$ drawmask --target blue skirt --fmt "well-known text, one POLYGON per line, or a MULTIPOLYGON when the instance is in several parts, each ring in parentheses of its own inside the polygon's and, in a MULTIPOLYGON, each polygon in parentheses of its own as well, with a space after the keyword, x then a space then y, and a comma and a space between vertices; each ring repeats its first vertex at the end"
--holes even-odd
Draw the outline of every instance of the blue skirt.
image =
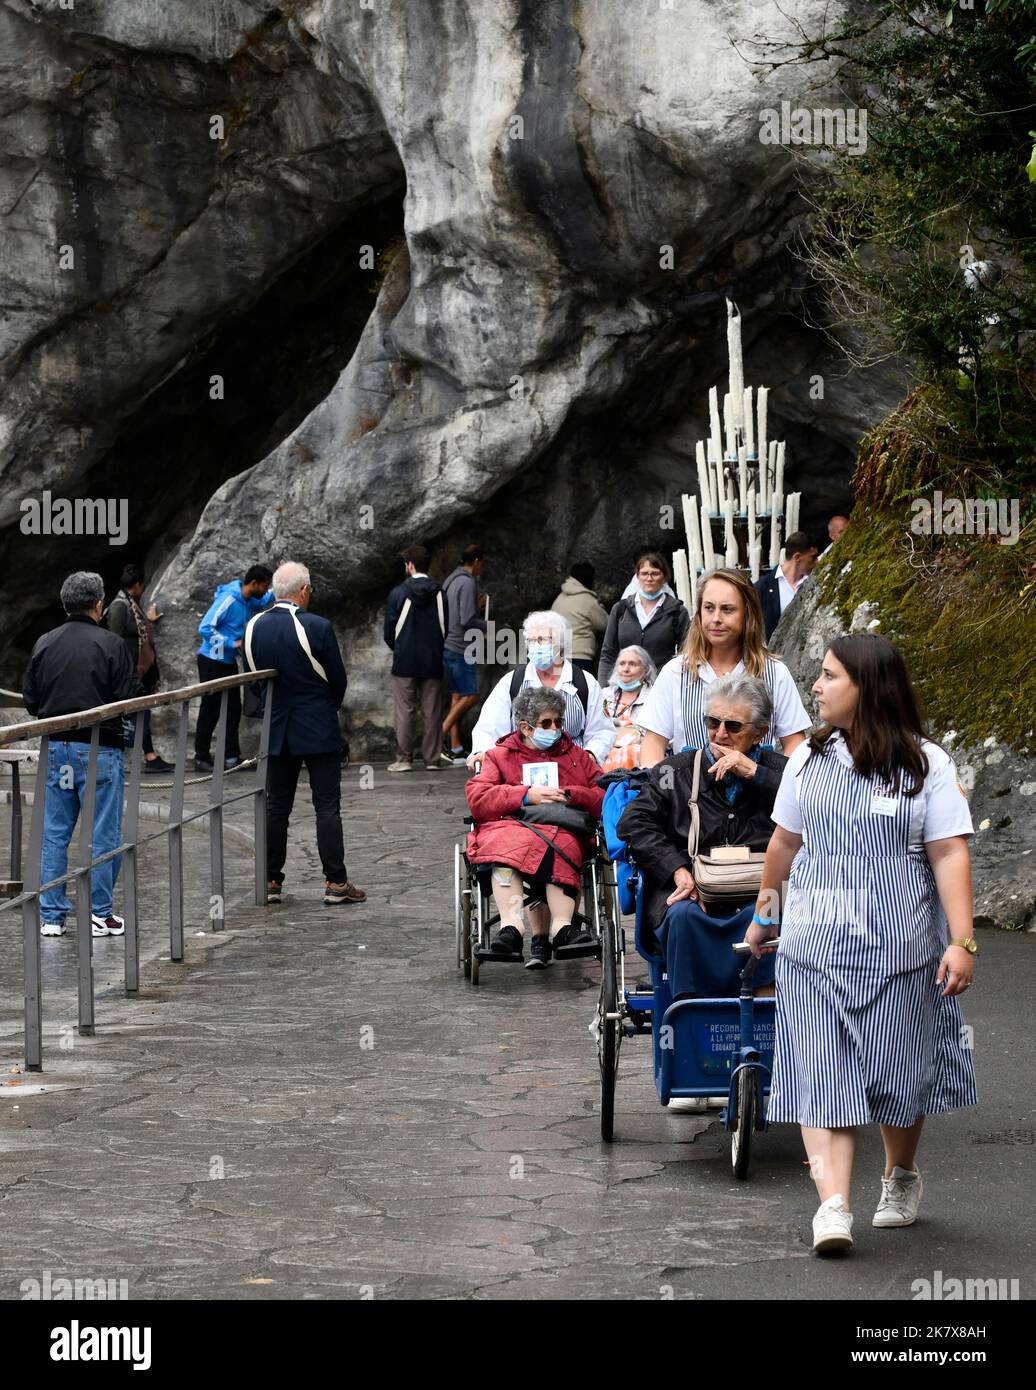
MULTIPOLYGON (((740 973, 746 963, 745 958, 734 954, 733 946, 743 940, 754 913, 754 900, 731 916, 723 918, 709 916, 694 902, 683 900, 669 907, 656 933, 660 950, 666 958, 669 987, 674 998, 684 995, 707 997, 736 998, 740 992, 740 973)), ((776 952, 767 952, 757 964, 753 985, 754 989, 774 985, 776 952)))

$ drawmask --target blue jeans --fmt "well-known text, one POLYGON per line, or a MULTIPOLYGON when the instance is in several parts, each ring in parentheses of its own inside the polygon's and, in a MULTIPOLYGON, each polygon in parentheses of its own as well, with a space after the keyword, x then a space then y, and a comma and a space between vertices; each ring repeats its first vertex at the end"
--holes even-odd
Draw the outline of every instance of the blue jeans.
MULTIPOLYGON (((86 789, 89 744, 51 739, 49 747, 41 873, 41 882, 46 883, 65 874, 68 867, 68 848, 77 823, 86 789)), ((124 777, 122 750, 101 746, 98 750, 98 759, 93 842, 93 857, 111 851, 120 843, 124 777)), ((113 893, 122 857, 118 856, 93 871, 91 905, 93 915, 106 918, 113 912, 113 893)), ((67 894, 67 883, 43 892, 40 899, 41 915, 45 921, 61 921, 74 910, 67 894)))

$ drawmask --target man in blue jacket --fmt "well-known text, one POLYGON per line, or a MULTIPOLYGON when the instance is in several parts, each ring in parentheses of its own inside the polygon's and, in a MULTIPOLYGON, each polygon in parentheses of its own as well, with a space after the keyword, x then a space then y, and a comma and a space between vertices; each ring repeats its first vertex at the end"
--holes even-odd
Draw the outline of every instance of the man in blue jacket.
POLYGON ((344 862, 344 844, 340 808, 342 742, 338 714, 347 686, 347 677, 338 644, 329 620, 306 612, 313 592, 307 567, 296 562, 284 562, 273 575, 274 606, 252 618, 245 629, 244 654, 248 669, 277 668, 278 674, 272 685, 272 710, 267 785, 267 901, 281 902, 288 823, 303 762, 307 768, 317 824, 317 844, 325 878, 324 903, 336 905, 366 901, 366 894, 349 881, 344 862))
POLYGON ((387 601, 384 625, 384 640, 393 653, 392 674, 394 717, 397 744, 396 761, 389 765, 388 772, 409 772, 412 767, 416 712, 419 702, 423 720, 422 754, 427 771, 439 771, 444 639, 448 626, 446 601, 437 583, 428 576, 429 551, 420 544, 411 546, 402 553, 408 578, 392 590, 387 601))
MULTIPOLYGON (((238 656, 246 623, 255 614, 266 609, 274 600, 270 589, 272 572, 265 566, 253 565, 242 580, 235 580, 218 586, 213 602, 197 629, 203 640, 197 654, 199 680, 208 681, 236 674, 238 656)), ((219 716, 221 691, 201 698, 195 737, 195 769, 204 773, 212 771, 211 741, 219 716)), ((241 708, 240 687, 228 690, 225 765, 230 768, 240 762, 239 727, 241 708)))

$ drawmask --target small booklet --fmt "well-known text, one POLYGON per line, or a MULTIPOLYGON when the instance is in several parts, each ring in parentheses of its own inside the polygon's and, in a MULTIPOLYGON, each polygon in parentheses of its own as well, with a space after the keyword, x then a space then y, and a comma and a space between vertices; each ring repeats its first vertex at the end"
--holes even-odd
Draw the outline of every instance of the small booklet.
POLYGON ((559 775, 557 762, 525 764, 522 771, 522 783, 529 786, 542 786, 554 788, 559 788, 559 775))

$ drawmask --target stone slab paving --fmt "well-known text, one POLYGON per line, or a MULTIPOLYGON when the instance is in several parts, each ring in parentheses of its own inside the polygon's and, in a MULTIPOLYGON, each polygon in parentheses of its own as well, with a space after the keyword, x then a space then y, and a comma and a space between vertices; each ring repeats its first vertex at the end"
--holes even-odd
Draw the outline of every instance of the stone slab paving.
POLYGON ((25 1278, 126 1278, 131 1298, 713 1299, 909 1299, 916 1277, 1016 1277, 1031 1298, 1036 1277, 1031 1201, 1036 1106, 1028 1046, 1035 942, 1031 936, 983 935, 980 983, 968 999, 983 1101, 981 1109, 934 1120, 922 1157, 927 1189, 923 1221, 911 1231, 873 1232, 868 1224, 880 1160, 876 1134, 862 1137, 857 1194, 859 1247, 850 1261, 816 1261, 806 1244, 815 1200, 795 1130, 781 1125, 760 1138, 750 1181, 731 1179, 726 1138, 708 1118, 668 1115, 654 1097, 648 1039, 627 1041, 621 1056, 615 1144, 599 1142, 597 1057, 587 1027, 597 996, 598 966, 576 961, 538 973, 488 966, 477 990, 454 968, 452 932, 452 845, 461 826, 463 773, 389 775, 379 766, 368 788, 354 766, 344 775, 348 870, 371 897, 363 907, 325 908, 305 783, 293 823, 285 903, 260 910, 251 902, 250 813, 238 807, 227 816, 228 930, 216 937, 208 929, 208 836, 203 826, 187 832, 187 961, 169 962, 164 847, 144 852, 143 989, 133 1000, 122 993, 122 942, 96 941, 97 1036, 75 1035, 75 940, 45 941, 45 1071, 28 1077, 11 1074, 22 1058, 20 915, 0 913, 0 1076, 20 1084, 0 1085, 0 1297, 18 1298, 25 1278))

